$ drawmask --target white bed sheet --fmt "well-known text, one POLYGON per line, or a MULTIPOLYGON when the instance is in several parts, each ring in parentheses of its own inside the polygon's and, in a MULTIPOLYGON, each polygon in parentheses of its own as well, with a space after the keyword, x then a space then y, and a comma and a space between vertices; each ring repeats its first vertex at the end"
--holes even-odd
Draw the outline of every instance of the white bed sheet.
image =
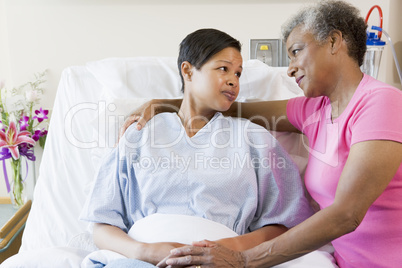
MULTIPOLYGON (((112 58, 89 63, 85 66, 75 66, 65 69, 62 74, 51 119, 47 141, 44 151, 38 179, 34 194, 34 200, 24 233, 20 253, 2 264, 1 267, 34 267, 49 256, 57 260, 57 255, 67 247, 70 260, 82 258, 83 255, 96 249, 92 243, 88 223, 77 220, 101 157, 113 146, 123 117, 137 105, 148 99, 155 98, 181 98, 180 83, 175 58, 140 57, 142 58, 112 58)), ((244 61, 244 70, 240 82, 241 88, 238 101, 253 101, 259 99, 285 99, 302 95, 301 91, 286 74, 286 68, 273 68, 255 60, 244 61)), ((303 174, 307 161, 307 153, 303 144, 302 136, 298 134, 281 133, 276 137, 288 151, 303 174)), ((78 267, 70 264, 63 266, 61 262, 57 267, 78 267)), ((46 267, 43 263, 37 267, 46 267)))

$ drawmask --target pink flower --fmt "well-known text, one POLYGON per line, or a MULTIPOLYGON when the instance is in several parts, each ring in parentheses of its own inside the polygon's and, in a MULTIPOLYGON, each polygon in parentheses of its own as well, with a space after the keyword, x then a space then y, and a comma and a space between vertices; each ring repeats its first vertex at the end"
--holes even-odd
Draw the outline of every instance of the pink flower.
POLYGON ((43 110, 41 106, 40 110, 35 110, 35 114, 38 116, 34 116, 33 119, 37 119, 39 123, 46 119, 48 119, 48 117, 47 116, 49 111, 47 110, 43 110))
POLYGON ((6 133, 4 131, 0 131, 0 148, 8 148, 10 151, 12 156, 15 160, 19 159, 20 155, 18 147, 19 144, 26 143, 33 145, 35 145, 35 141, 31 138, 26 135, 32 134, 28 131, 23 131, 19 132, 16 126, 15 122, 11 121, 6 133))

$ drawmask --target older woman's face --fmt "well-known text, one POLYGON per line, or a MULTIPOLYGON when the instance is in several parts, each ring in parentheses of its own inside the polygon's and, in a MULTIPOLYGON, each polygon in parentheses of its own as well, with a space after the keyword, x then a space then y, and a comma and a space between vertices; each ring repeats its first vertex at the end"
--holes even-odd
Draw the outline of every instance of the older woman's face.
POLYGON ((311 33, 302 30, 300 26, 298 26, 292 31, 287 40, 286 45, 287 51, 290 61, 288 72, 289 77, 295 77, 296 82, 304 92, 305 96, 310 97, 315 97, 324 95, 328 96, 331 92, 329 92, 334 85, 335 81, 335 74, 331 54, 331 43, 327 42, 323 44, 319 44, 311 33))

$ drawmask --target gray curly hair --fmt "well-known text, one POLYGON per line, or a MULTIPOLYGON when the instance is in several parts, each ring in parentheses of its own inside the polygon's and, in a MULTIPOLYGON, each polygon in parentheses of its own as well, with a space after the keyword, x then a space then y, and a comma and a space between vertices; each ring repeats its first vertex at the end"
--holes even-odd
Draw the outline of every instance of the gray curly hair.
POLYGON ((312 33, 318 43, 323 44, 326 40, 333 30, 339 30, 342 34, 346 41, 348 49, 348 55, 357 61, 360 67, 362 65, 364 56, 366 51, 366 24, 358 9, 350 4, 343 1, 321 1, 315 5, 303 9, 282 26, 282 35, 285 43, 294 28, 300 25, 302 30, 312 33))

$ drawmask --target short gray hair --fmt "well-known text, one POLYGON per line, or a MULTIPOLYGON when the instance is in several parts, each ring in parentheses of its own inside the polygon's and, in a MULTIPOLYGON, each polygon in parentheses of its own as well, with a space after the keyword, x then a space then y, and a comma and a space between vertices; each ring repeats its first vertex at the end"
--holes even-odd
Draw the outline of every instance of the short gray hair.
POLYGON ((349 56, 356 60, 360 66, 362 65, 365 52, 366 52, 366 24, 358 9, 350 4, 343 1, 337 1, 330 0, 326 1, 322 1, 312 6, 304 8, 298 13, 287 21, 282 27, 282 35, 285 43, 293 29, 301 25, 302 30, 312 33, 318 43, 323 44, 333 30, 339 30, 343 35, 347 43, 348 51, 349 56))

